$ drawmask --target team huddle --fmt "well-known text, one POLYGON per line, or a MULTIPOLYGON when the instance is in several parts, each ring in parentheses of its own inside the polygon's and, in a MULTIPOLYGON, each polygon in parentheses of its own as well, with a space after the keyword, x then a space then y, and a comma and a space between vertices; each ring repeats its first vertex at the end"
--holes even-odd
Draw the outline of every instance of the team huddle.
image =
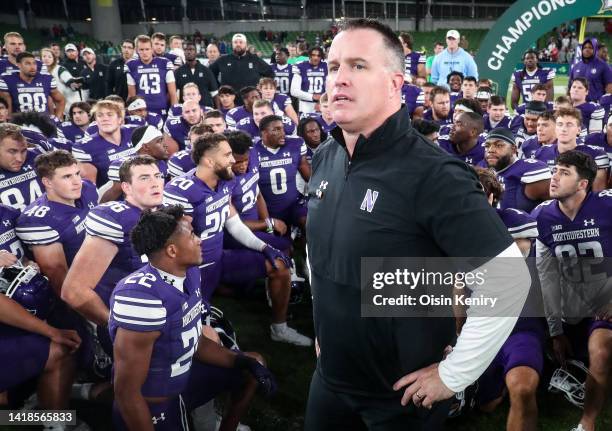
MULTIPOLYGON (((113 425, 119 430, 197 430, 210 412, 202 408, 221 394, 231 393, 225 413, 217 419, 217 430, 250 429, 239 422, 257 391, 270 395, 277 384, 261 353, 241 351, 230 323, 214 304, 216 292, 244 292, 263 279, 271 314, 269 336, 275 341, 308 348, 316 342, 287 325, 289 305, 300 300, 309 268, 298 266, 292 256, 305 256, 308 203, 323 186, 309 187, 313 154, 340 130, 334 121, 326 86, 328 69, 323 48, 311 48, 305 61, 289 65, 286 49, 279 49, 273 66, 261 71, 258 81, 237 89, 222 82, 229 76, 223 56, 209 67, 220 84, 207 94, 193 81, 177 87, 177 58, 156 54, 152 39, 141 34, 134 41, 135 56, 124 63, 126 98, 113 94, 100 99, 66 104, 54 78, 24 44, 18 33, 9 33, 4 40, 21 40, 0 63, 0 291, 0 359, 15 366, 0 373, 0 405, 18 405, 19 388, 36 379, 36 403, 40 409, 68 409, 72 398, 97 401, 113 396, 113 425)), ((413 50, 410 36, 402 33, 406 67, 402 98, 413 127, 450 155, 475 168, 487 198, 526 257, 537 256, 532 294, 541 295, 546 318, 522 317, 488 369, 476 383, 474 401, 482 411, 491 411, 509 394, 508 430, 537 429, 537 390, 544 375, 547 341, 551 338, 554 361, 565 369, 574 366, 586 373, 586 381, 572 381, 558 369, 550 383, 584 411, 576 431, 593 430, 609 389, 612 348, 612 297, 604 297, 585 319, 583 297, 573 297, 580 285, 604 284, 610 275, 605 266, 573 268, 563 260, 587 257, 600 260, 612 255, 612 197, 610 172, 612 155, 611 70, 600 69, 605 84, 597 84, 573 68, 567 96, 554 97, 553 70, 539 67, 534 51, 524 54, 524 68, 512 74, 512 105, 516 115, 509 114, 504 97, 494 94, 490 81, 452 71, 435 84, 426 80, 425 58, 413 50)), ((597 43, 586 39, 580 65, 596 54, 597 43)), ((468 403, 461 393, 451 413, 457 416, 468 403)), ((67 430, 62 423, 47 422, 45 430, 67 430)), ((246 38, 237 34, 234 52, 239 52, 246 38)), ((457 317, 457 334, 463 322, 457 317)))

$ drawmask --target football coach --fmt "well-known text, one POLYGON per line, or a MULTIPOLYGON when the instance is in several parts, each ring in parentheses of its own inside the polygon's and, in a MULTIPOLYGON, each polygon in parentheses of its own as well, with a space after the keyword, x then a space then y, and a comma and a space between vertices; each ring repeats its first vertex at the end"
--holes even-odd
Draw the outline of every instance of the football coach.
MULTIPOLYGON (((448 155, 413 129, 405 106, 400 103, 405 63, 399 39, 389 27, 375 20, 359 19, 347 22, 334 39, 328 54, 329 74, 326 87, 332 114, 337 125, 330 137, 314 154, 309 190, 307 230, 315 331, 319 348, 317 367, 312 379, 305 420, 305 431, 342 430, 442 430, 452 396, 477 380, 491 362, 517 321, 517 317, 490 317, 473 315, 470 310, 460 336, 456 338, 454 318, 415 318, 361 317, 361 257, 485 257, 522 257, 520 252, 493 208, 489 206, 476 175, 465 163, 448 155), (444 358, 445 346, 455 343, 453 351, 444 358)), ((511 297, 513 312, 502 316, 517 316, 529 291, 530 277, 525 261, 511 269, 492 271, 478 293, 511 297)))

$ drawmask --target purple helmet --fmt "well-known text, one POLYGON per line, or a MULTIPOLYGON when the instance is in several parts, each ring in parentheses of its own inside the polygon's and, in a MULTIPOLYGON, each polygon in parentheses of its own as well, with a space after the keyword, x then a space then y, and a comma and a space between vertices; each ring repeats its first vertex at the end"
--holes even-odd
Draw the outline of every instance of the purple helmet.
POLYGON ((16 266, 7 267, 0 269, 0 292, 13 299, 34 315, 39 318, 44 320, 49 314, 53 301, 53 293, 47 278, 43 276, 32 266, 28 266, 14 265, 16 266))

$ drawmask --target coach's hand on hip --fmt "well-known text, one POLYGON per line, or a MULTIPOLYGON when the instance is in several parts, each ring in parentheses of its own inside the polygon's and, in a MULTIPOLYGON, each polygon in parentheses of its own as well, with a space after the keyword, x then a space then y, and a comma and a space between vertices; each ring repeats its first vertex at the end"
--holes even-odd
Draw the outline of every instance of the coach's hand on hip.
POLYGON ((438 371, 438 367, 439 362, 406 375, 401 378, 393 385, 393 389, 397 391, 407 386, 400 403, 405 406, 412 400, 416 407, 422 406, 429 409, 436 402, 452 397, 455 393, 445 386, 440 377, 438 371))

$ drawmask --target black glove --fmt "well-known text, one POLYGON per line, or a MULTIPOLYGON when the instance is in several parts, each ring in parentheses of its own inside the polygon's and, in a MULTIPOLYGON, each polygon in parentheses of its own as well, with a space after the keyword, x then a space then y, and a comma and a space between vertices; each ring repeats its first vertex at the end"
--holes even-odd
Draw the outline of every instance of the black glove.
POLYGON ((255 359, 238 352, 238 354, 235 359, 234 368, 239 369, 244 369, 251 373, 258 383, 261 391, 266 395, 271 395, 276 392, 277 386, 274 376, 269 369, 262 365, 255 359))

